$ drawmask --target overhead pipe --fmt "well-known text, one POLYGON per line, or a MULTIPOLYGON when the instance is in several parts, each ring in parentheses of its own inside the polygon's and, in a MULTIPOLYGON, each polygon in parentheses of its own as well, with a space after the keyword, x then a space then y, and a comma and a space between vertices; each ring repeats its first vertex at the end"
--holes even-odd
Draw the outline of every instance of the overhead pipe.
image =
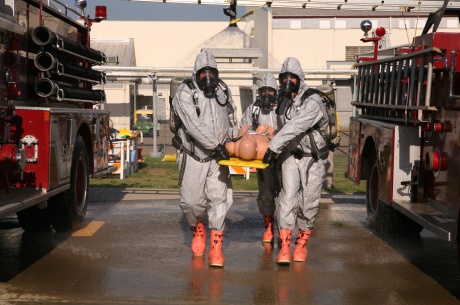
POLYGON ((106 98, 105 94, 103 90, 97 90, 85 89, 63 84, 59 84, 50 79, 46 78, 40 78, 35 85, 35 90, 37 94, 41 97, 46 98, 53 98, 59 101, 70 101, 83 102, 102 103, 106 103, 106 98))
POLYGON ((106 84, 106 76, 104 72, 94 70, 85 68, 66 62, 62 62, 58 59, 48 52, 42 52, 37 55, 34 61, 35 66, 42 72, 51 72, 56 74, 60 76, 65 76, 82 80, 98 83, 106 84))
MULTIPOLYGON (((108 74, 109 73, 119 76, 130 76, 147 77, 152 74, 169 73, 179 76, 183 75, 183 73, 192 73, 194 68, 160 67, 154 67, 144 66, 140 67, 114 66, 94 66, 93 69, 100 71, 104 71, 108 74)), ((245 74, 243 73, 262 75, 268 73, 272 73, 276 75, 279 73, 279 69, 244 68, 219 68, 219 73, 240 74, 245 74)), ((335 75, 339 74, 352 75, 357 75, 357 69, 303 69, 302 71, 306 76, 310 75, 325 74, 335 75)))
POLYGON ((107 64, 107 58, 105 54, 98 50, 93 49, 85 46, 66 37, 63 37, 55 33, 46 27, 41 26, 35 28, 32 33, 32 38, 33 42, 39 46, 47 47, 51 46, 57 49, 88 60, 95 62, 99 64, 107 64))

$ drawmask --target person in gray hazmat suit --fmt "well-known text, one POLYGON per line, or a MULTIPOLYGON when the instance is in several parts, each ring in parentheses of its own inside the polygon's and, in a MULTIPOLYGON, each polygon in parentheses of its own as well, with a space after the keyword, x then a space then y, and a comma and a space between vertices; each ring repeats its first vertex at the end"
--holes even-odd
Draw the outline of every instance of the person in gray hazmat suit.
POLYGON ((304 95, 308 87, 304 81, 304 75, 300 63, 296 58, 289 57, 284 61, 279 78, 279 97, 277 109, 278 129, 277 133, 270 142, 266 153, 263 159, 264 163, 272 164, 279 157, 281 164, 281 189, 276 202, 280 249, 276 260, 278 264, 290 264, 291 260, 290 248, 292 231, 297 225, 299 230, 292 257, 293 261, 306 261, 307 255, 306 243, 311 233, 318 210, 328 151, 323 134, 328 122, 326 109, 319 94, 304 95))
POLYGON ((236 107, 232 98, 230 90, 219 77, 216 60, 210 52, 202 51, 197 55, 193 70, 192 78, 179 85, 174 95, 172 102, 175 114, 180 122, 173 143, 178 151, 180 204, 185 217, 193 232, 191 249, 194 256, 204 256, 206 249, 206 230, 204 226, 205 217, 208 216, 208 224, 211 231, 208 259, 211 266, 224 266, 222 247, 226 215, 233 202, 232 185, 228 166, 221 166, 217 163, 221 160, 228 160, 229 156, 223 144, 228 138, 235 139, 238 132, 238 123, 236 117, 236 107))
MULTIPOLYGON (((255 131, 260 124, 265 124, 275 129, 277 128, 277 120, 275 111, 276 107, 277 91, 278 85, 276 79, 270 72, 261 77, 258 87, 258 99, 246 109, 241 120, 240 127, 249 124, 251 130, 255 131)), ((274 200, 276 196, 275 171, 275 167, 269 167, 266 169, 257 169, 258 187, 259 190, 257 200, 259 210, 263 217, 265 227, 265 231, 262 238, 262 242, 267 243, 272 243, 274 239, 274 222, 275 204, 274 200)))

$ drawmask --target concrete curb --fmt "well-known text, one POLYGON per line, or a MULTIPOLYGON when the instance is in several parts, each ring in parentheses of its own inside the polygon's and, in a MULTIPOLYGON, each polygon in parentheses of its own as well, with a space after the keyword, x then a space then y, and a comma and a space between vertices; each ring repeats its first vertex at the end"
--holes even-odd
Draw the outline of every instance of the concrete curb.
MULTIPOLYGON (((176 199, 180 198, 179 190, 175 189, 158 189, 136 188, 113 188, 91 187, 89 191, 89 198, 90 202, 101 202, 127 200, 155 200, 176 199)), ((363 199, 366 195, 359 195, 321 192, 322 201, 328 199, 345 197, 350 198, 363 199)), ((234 197, 257 197, 258 193, 257 191, 234 191, 234 197)))

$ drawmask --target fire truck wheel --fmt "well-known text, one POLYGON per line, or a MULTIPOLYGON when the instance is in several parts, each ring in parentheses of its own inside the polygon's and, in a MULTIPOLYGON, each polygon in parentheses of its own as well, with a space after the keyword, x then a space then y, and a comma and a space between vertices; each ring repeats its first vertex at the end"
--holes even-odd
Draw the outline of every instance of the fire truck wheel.
POLYGON ((17 213, 18 222, 22 229, 26 231, 42 231, 51 229, 51 224, 49 214, 46 209, 39 209, 37 205, 33 206, 18 212, 17 213))
POLYGON ((89 160, 85 144, 81 136, 77 136, 72 159, 71 173, 70 180, 70 189, 61 194, 52 197, 50 201, 50 207, 51 221, 53 228, 57 231, 70 231, 78 229, 83 222, 86 213, 88 201, 89 173, 89 160))
POLYGON ((379 179, 378 170, 378 165, 376 159, 368 169, 367 177, 366 190, 366 202, 368 218, 370 225, 375 226, 379 226, 383 221, 384 215, 387 211, 387 207, 379 201, 378 196, 379 179))

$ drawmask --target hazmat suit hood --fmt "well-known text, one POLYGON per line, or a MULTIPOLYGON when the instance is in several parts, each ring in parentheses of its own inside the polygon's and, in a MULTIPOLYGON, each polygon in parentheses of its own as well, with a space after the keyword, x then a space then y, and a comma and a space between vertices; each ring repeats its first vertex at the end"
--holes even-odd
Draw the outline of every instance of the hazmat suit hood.
POLYGON ((295 93, 295 95, 298 95, 304 88, 306 86, 304 82, 304 74, 300 63, 297 58, 292 57, 288 57, 283 63, 279 77, 280 86, 279 91, 280 89, 280 93, 286 90, 283 85, 282 80, 282 75, 286 73, 291 73, 298 77, 298 84, 295 88, 296 92, 288 92, 291 93, 295 93))
POLYGON ((196 79, 196 73, 201 69, 205 67, 209 67, 212 68, 217 69, 217 63, 215 59, 215 58, 211 52, 204 50, 206 51, 201 51, 197 56, 195 62, 193 70, 193 77, 195 81, 196 79))
POLYGON ((270 87, 276 90, 277 90, 278 86, 278 84, 275 77, 270 73, 268 73, 262 76, 258 87, 259 89, 263 87, 270 87))
POLYGON ((268 74, 263 75, 259 83, 258 89, 258 93, 260 105, 260 107, 266 111, 270 111, 274 107, 276 106, 277 93, 277 89, 278 85, 276 79, 271 73, 266 73, 268 74))
POLYGON ((199 89, 204 93, 205 97, 210 98, 215 97, 216 92, 219 81, 219 73, 217 68, 217 64, 214 57, 211 52, 205 51, 201 51, 197 56, 194 67, 193 75, 194 81, 199 89))
POLYGON ((290 72, 297 75, 300 79, 302 83, 304 79, 304 74, 300 63, 297 58, 292 57, 288 57, 284 62, 281 69, 281 73, 288 72, 290 72))

